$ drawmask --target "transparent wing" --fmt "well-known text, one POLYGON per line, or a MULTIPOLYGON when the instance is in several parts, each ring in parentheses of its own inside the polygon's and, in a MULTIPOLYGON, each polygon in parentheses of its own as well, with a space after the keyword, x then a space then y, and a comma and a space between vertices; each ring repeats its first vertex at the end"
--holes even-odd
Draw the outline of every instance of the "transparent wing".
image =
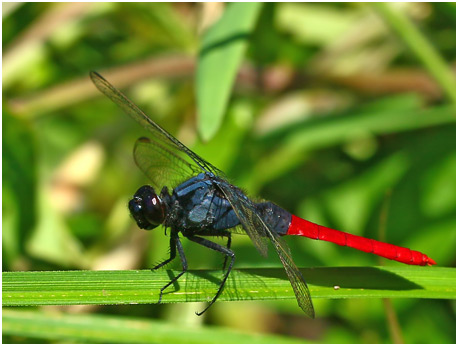
POLYGON ((259 223, 257 217, 251 217, 252 213, 257 213, 253 204, 243 192, 238 188, 221 179, 215 179, 215 183, 216 183, 232 206, 246 233, 250 238, 257 250, 265 257, 267 256, 267 251, 268 237, 264 227, 259 227, 259 223))
POLYGON ((173 154, 184 161, 188 161, 190 158, 203 172, 209 172, 219 176, 224 176, 224 173, 200 157, 188 148, 177 139, 171 135, 152 120, 120 91, 113 86, 96 72, 92 71, 90 74, 90 78, 98 89, 120 107, 126 113, 145 128, 151 132, 154 136, 152 141, 163 150, 173 154))
POLYGON ((297 298, 299 305, 309 316, 314 317, 314 312, 308 288, 301 274, 291 258, 286 246, 280 240, 278 235, 267 226, 257 212, 253 203, 236 187, 219 178, 224 177, 224 173, 200 157, 154 122, 122 93, 108 82, 101 76, 95 72, 91 72, 90 76, 96 87, 135 120, 154 135, 153 139, 142 138, 137 141, 134 151, 135 161, 140 168, 152 181, 157 189, 174 183, 174 179, 184 179, 201 171, 211 173, 215 176, 215 181, 231 204, 243 227, 260 253, 266 255, 267 251, 266 241, 268 237, 273 244, 285 269, 297 298), (179 169, 173 168, 175 164, 179 169))
POLYGON ((134 147, 134 159, 137 165, 151 181, 153 186, 157 191, 161 191, 162 187, 166 186, 171 190, 183 182, 202 172, 199 167, 186 161, 161 145, 161 142, 157 142, 153 139, 142 137, 137 140, 134 147))
POLYGON ((263 239, 270 239, 282 263, 295 294, 299 305, 304 312, 309 316, 313 318, 315 314, 309 290, 300 271, 294 263, 291 257, 288 246, 281 240, 279 235, 268 226, 256 210, 254 203, 244 195, 242 191, 228 184, 227 182, 218 180, 217 184, 231 204, 235 212, 246 232, 250 237, 257 249, 265 256, 267 252, 267 246, 263 239))

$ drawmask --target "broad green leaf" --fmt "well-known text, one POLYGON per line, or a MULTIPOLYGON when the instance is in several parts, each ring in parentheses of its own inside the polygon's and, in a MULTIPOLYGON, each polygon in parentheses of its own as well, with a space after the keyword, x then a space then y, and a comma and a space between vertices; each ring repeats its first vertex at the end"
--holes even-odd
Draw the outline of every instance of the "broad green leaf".
MULTIPOLYGON (((4 272, 2 284, 2 306, 47 305, 102 304, 134 304, 157 303, 160 289, 180 272, 170 271, 130 270, 132 271, 77 271, 45 272, 4 272)), ((392 267, 332 267, 301 269, 308 283, 313 298, 426 298, 455 299, 455 269, 438 267, 428 268, 409 266, 392 267)), ((219 299, 221 301, 238 300, 295 299, 294 293, 283 269, 264 269, 255 269, 233 270, 219 299)), ((162 299, 162 303, 206 301, 215 294, 222 274, 220 271, 193 270, 184 275, 175 286, 165 291, 162 299)))
POLYGON ((210 139, 218 130, 222 122, 234 81, 247 45, 248 40, 260 11, 262 3, 230 3, 227 7, 221 19, 207 31, 204 35, 199 57, 196 82, 198 115, 198 127, 199 133, 204 140, 210 139))

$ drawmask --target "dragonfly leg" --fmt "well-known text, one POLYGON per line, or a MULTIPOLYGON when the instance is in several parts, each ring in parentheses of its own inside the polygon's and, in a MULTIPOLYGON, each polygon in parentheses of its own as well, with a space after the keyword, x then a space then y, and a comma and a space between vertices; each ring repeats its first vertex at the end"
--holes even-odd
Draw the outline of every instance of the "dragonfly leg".
POLYGON ((169 247, 170 253, 170 257, 162 262, 158 264, 151 269, 153 271, 158 269, 166 265, 173 260, 176 256, 176 251, 178 235, 174 235, 172 232, 170 239, 170 243, 169 247))
POLYGON ((153 269, 153 270, 166 264, 172 260, 176 255, 176 250, 178 250, 178 253, 180 257, 182 264, 182 271, 167 284, 163 287, 161 288, 158 303, 160 303, 161 302, 164 290, 174 283, 188 270, 188 266, 187 262, 181 242, 177 234, 173 235, 173 233, 171 239, 170 245, 171 243, 171 257, 167 260, 163 262, 159 265, 154 268, 153 269), (174 238, 173 245, 174 243, 174 247, 172 249, 172 238, 174 238))
POLYGON ((187 238, 190 240, 208 248, 219 252, 223 254, 226 258, 231 257, 231 261, 225 274, 221 282, 217 292, 207 307, 202 311, 200 313, 196 312, 196 315, 200 316, 215 302, 221 293, 223 289, 228 276, 232 269, 235 259, 235 255, 233 251, 218 244, 203 238, 195 236, 188 236, 187 238))
MULTIPOLYGON (((231 233, 228 232, 227 236, 228 240, 227 239, 227 244, 226 248, 229 250, 230 250, 231 244, 231 233)), ((229 258, 228 256, 224 256, 223 268, 221 269, 224 271, 226 267, 228 258, 229 258)))
MULTIPOLYGON (((231 235, 232 235, 229 231, 213 230, 205 230, 198 233, 196 235, 203 236, 227 237, 227 243, 226 248, 230 250, 231 244, 231 235)), ((227 261, 229 257, 225 254, 224 255, 224 260, 222 269, 224 272, 227 264, 227 261)))

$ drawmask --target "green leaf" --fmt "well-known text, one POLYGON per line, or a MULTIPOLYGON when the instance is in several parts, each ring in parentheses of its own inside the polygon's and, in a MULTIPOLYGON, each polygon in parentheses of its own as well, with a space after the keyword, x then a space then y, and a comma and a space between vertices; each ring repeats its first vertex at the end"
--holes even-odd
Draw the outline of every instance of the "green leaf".
POLYGON ((206 32, 204 36, 198 62, 196 82, 198 115, 198 127, 199 133, 204 140, 208 140, 216 133, 222 122, 234 81, 240 64, 247 45, 248 40, 260 11, 262 3, 233 3, 228 5, 221 19, 206 32))
POLYGON ((144 344, 153 343, 270 343, 301 343, 303 340, 288 337, 241 332, 228 328, 201 326, 200 327, 168 323, 146 319, 118 317, 113 317, 105 315, 71 314, 36 311, 27 311, 16 309, 3 309, 2 328, 4 335, 49 339, 54 340, 68 339, 72 341, 95 343, 140 343, 144 344))
MULTIPOLYGON (((160 289, 180 272, 170 270, 153 272, 146 270, 132 271, 83 271, 39 272, 4 272, 2 284, 2 306, 98 304, 133 304, 158 303, 160 289)), ((415 298, 432 298, 455 299, 455 268, 426 268, 410 266, 392 267, 350 267, 301 269, 308 282, 312 298, 394 298, 398 297, 415 298)), ((221 301, 283 299, 295 299, 294 293, 282 269, 264 269, 255 269, 233 270, 219 299, 221 301)), ((162 299, 162 303, 206 301, 215 294, 222 275, 221 271, 194 270, 186 273, 175 286, 165 291, 162 299)))
POLYGON ((265 183, 274 179, 306 159, 306 153, 315 150, 341 144, 364 133, 374 135, 378 135, 402 132, 446 124, 451 124, 455 122, 455 105, 444 105, 424 110, 418 109, 407 109, 401 106, 396 109, 362 110, 346 116, 339 115, 325 118, 313 119, 298 125, 282 139, 282 145, 279 145, 267 155, 258 160, 254 172, 250 170, 250 175, 256 177, 256 181, 249 181, 248 178, 240 179, 240 186, 249 187, 250 192, 255 193, 265 183))

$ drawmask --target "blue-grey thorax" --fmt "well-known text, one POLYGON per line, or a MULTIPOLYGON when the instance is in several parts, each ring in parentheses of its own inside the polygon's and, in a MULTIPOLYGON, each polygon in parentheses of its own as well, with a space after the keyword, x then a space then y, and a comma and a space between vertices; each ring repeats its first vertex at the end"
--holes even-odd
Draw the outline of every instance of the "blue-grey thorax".
MULTIPOLYGON (((231 206, 229 202, 220 191, 218 187, 214 185, 210 176, 202 173, 186 181, 175 188, 171 197, 171 206, 174 210, 176 217, 174 221, 175 226, 179 228, 177 230, 185 233, 199 230, 220 231, 232 228, 238 226, 240 222, 231 206)), ((268 226, 277 233, 285 235, 291 221, 291 214, 278 206, 271 202, 262 202, 255 204, 256 210, 268 226)))
POLYGON ((176 187, 173 192, 172 197, 177 205, 177 210, 181 217, 180 223, 184 230, 207 229, 217 231, 232 228, 238 225, 239 221, 229 202, 222 196, 217 187, 213 185, 211 180, 203 172, 176 187))

